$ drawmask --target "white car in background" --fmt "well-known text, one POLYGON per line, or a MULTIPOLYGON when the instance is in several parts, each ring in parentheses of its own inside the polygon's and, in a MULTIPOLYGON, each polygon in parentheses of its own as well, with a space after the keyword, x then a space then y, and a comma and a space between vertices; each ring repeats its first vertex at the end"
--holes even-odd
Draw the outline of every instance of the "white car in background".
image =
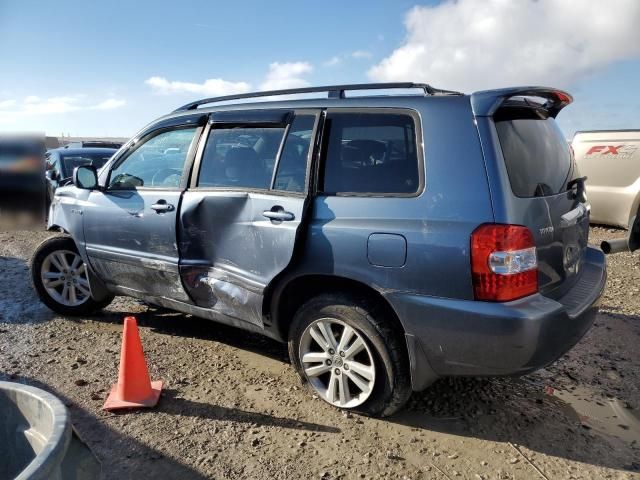
POLYGON ((591 209, 590 223, 603 224, 629 228, 638 213, 640 202, 640 130, 601 130, 599 131, 580 131, 575 134, 572 144, 580 174, 587 177, 586 190, 591 209))

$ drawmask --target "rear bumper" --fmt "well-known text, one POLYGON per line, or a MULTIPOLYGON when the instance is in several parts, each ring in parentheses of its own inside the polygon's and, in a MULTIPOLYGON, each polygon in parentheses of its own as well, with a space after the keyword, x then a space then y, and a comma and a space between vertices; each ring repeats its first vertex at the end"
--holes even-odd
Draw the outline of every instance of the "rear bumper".
POLYGON ((593 323, 606 280, 606 265, 604 255, 601 251, 589 247, 580 280, 562 298, 554 300, 538 294, 511 302, 497 303, 438 298, 402 293, 389 294, 388 298, 405 327, 410 356, 414 390, 426 387, 435 376, 465 375, 484 376, 525 374, 550 364, 569 350, 583 337, 593 323))

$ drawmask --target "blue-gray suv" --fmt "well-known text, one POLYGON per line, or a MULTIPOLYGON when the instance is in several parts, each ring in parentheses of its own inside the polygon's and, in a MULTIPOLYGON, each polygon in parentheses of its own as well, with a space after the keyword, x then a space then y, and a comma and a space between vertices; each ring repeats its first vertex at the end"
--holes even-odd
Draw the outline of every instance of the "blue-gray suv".
POLYGON ((318 87, 204 99, 187 105, 146 126, 102 167, 80 166, 74 171, 73 184, 56 191, 47 227, 64 233, 42 243, 31 261, 33 281, 41 300, 54 311, 66 315, 85 315, 105 306, 117 295, 134 296, 150 303, 288 341, 291 361, 309 388, 329 404, 371 415, 391 415, 411 396, 442 376, 520 375, 546 366, 568 351, 591 327, 607 277, 603 252, 587 246, 589 207, 571 149, 554 118, 573 99, 566 93, 553 88, 527 87, 484 91, 467 95, 411 83, 318 87), (316 98, 290 99, 297 94, 316 94, 316 98))

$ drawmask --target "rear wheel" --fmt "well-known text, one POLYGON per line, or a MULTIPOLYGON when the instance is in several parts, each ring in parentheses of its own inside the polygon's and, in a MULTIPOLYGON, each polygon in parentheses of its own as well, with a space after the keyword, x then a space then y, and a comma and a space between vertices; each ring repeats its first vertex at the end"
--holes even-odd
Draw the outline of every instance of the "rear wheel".
POLYGON ((315 394, 331 405, 373 416, 388 416, 400 409, 409 398, 411 391, 407 354, 400 333, 393 330, 381 310, 372 305, 356 302, 342 295, 325 294, 317 297, 304 304, 295 315, 290 331, 289 344, 290 357, 302 379, 315 394))
POLYGON ((33 284, 42 302, 53 311, 65 315, 80 315, 92 313, 105 307, 113 300, 113 295, 101 301, 96 301, 91 297, 87 269, 85 264, 78 252, 74 242, 70 237, 54 237, 45 241, 37 248, 32 260, 31 269, 33 284))

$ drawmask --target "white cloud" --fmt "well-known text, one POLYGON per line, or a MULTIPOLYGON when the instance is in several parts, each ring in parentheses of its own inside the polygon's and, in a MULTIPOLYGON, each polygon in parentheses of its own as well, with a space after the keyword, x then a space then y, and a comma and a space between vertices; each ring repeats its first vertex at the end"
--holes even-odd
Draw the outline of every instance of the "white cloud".
POLYGON ((122 99, 111 98, 101 102, 97 104, 92 107, 93 109, 102 110, 111 110, 119 108, 126 105, 126 101, 122 99))
POLYGON ((86 96, 80 94, 68 96, 59 96, 44 98, 34 95, 30 95, 19 101, 13 99, 0 102, 0 119, 3 123, 10 122, 20 117, 39 117, 44 115, 61 114, 83 110, 109 110, 119 108, 126 104, 125 100, 112 98, 105 100, 95 104, 89 104, 84 100, 86 96))
POLYGON ((342 61, 342 57, 340 56, 334 56, 327 60, 328 61, 323 62, 323 65, 329 67, 335 66, 341 63, 342 61))
POLYGON ((286 62, 284 63, 274 62, 269 65, 269 70, 264 81, 259 88, 262 90, 272 90, 292 88, 304 87, 309 85, 308 81, 301 77, 312 72, 313 68, 311 64, 307 62, 286 62))
MULTIPOLYGON (((160 76, 154 76, 147 79, 144 83, 151 87, 154 93, 163 95, 182 94, 191 94, 203 96, 221 96, 248 92, 255 88, 250 82, 232 82, 218 78, 206 80, 202 83, 179 81, 172 81, 160 76)), ((271 63, 263 81, 259 86, 259 90, 271 90, 302 87, 309 85, 308 81, 303 77, 313 71, 313 67, 309 62, 275 62, 271 63)))
POLYGON ((368 59, 372 57, 372 53, 368 51, 364 50, 357 50, 353 52, 352 51, 351 56, 356 59, 368 59))
POLYGON ((21 113, 27 115, 40 115, 65 113, 83 108, 79 104, 79 98, 76 96, 63 96, 44 98, 32 95, 25 98, 21 107, 19 107, 16 113, 21 113))
POLYGON ((333 67, 338 65, 351 58, 358 60, 373 58, 373 54, 369 51, 365 50, 356 50, 352 52, 347 54, 335 55, 323 63, 323 66, 328 67, 333 67))
POLYGON ((425 81, 439 87, 466 91, 520 84, 540 84, 563 87, 588 74, 611 63, 640 55, 640 37, 637 30, 640 20, 640 0, 609 0, 604 4, 596 0, 448 0, 434 7, 416 6, 408 12, 405 22, 407 33, 405 43, 369 71, 370 78, 379 81, 425 81))
POLYGON ((180 81, 170 81, 163 77, 155 76, 146 80, 145 83, 150 86, 155 93, 163 95, 186 93, 196 94, 206 96, 221 96, 248 92, 251 88, 249 83, 245 82, 231 82, 218 78, 205 80, 203 83, 196 83, 180 81))

